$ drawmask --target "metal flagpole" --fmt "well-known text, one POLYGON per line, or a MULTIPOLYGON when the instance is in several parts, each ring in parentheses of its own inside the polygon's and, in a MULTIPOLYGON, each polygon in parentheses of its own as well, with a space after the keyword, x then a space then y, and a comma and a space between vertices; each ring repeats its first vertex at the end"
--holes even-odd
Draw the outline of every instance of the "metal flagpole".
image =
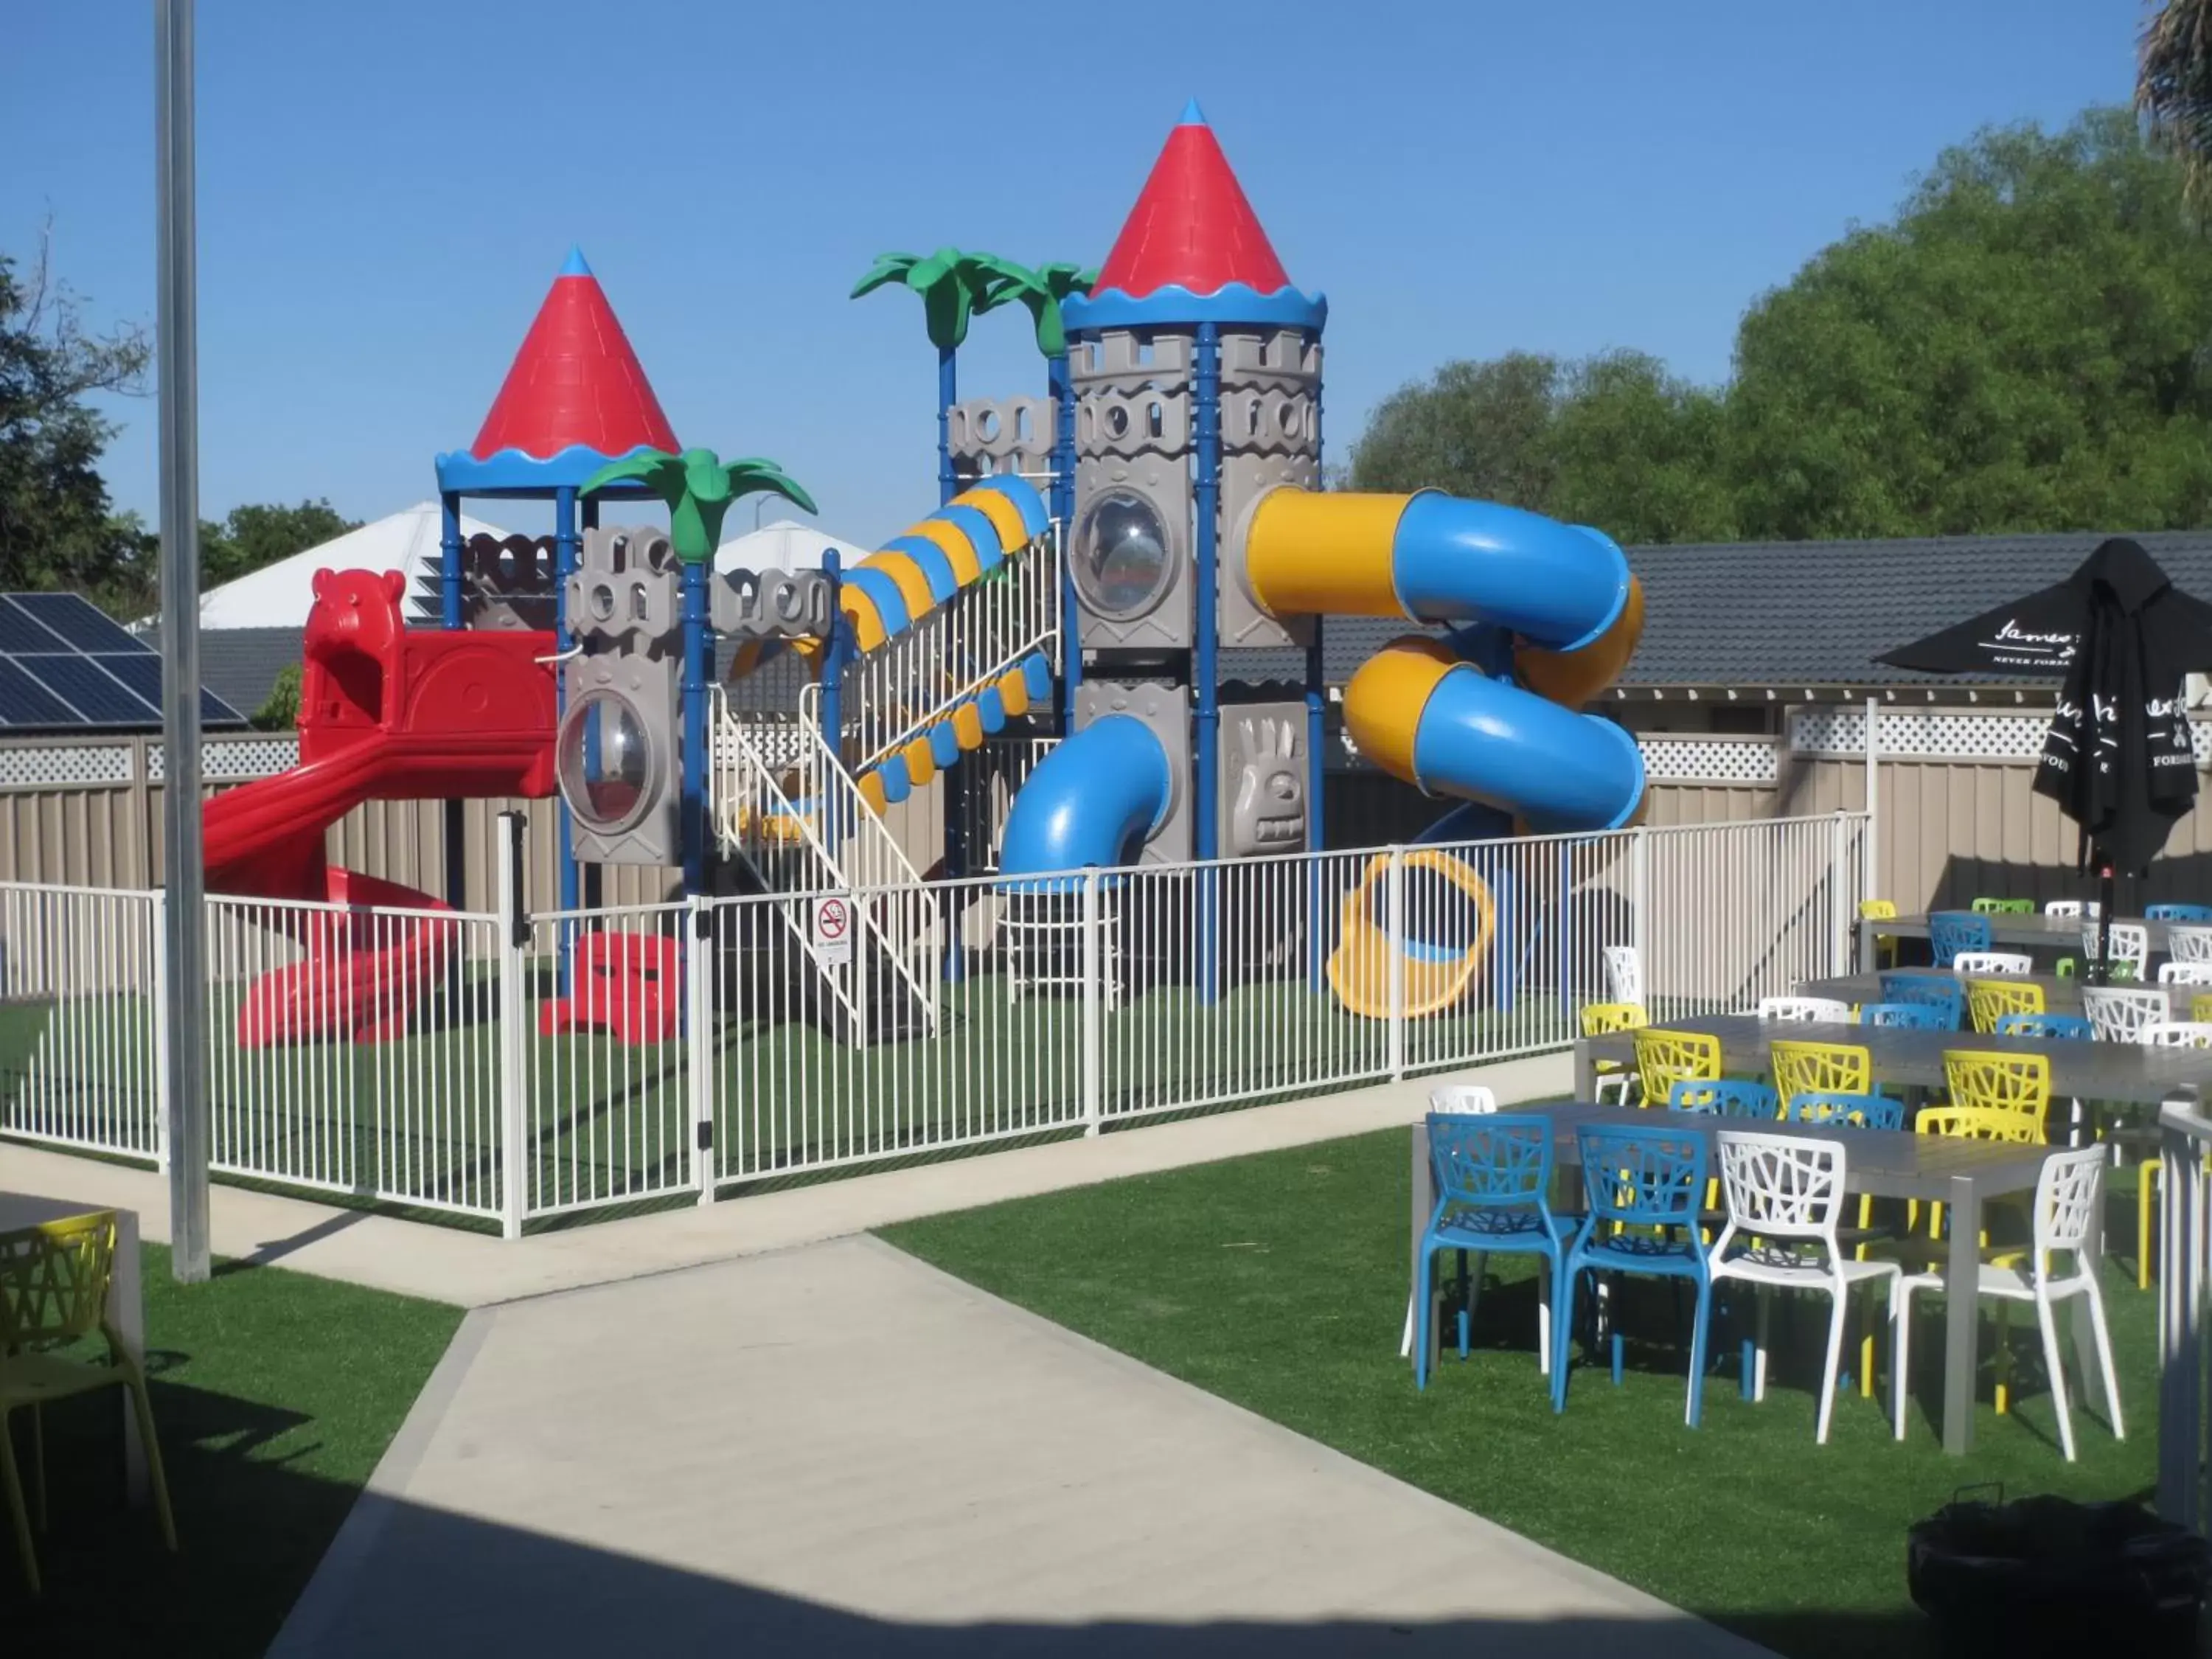
POLYGON ((172 1253, 175 1278, 189 1284, 210 1277, 208 1170, 210 1158, 199 696, 193 67, 193 0, 155 0, 158 237, 157 319, 160 447, 160 574, 164 715, 165 1009, 172 1253))

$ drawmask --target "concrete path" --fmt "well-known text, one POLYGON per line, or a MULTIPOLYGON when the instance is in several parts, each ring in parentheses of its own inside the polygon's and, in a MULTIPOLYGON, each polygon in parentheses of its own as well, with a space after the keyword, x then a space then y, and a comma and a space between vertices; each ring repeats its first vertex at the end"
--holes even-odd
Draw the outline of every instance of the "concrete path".
MULTIPOLYGON (((1555 1054, 1170 1123, 1134 1125, 1098 1137, 958 1157, 917 1167, 857 1176, 628 1219, 594 1223, 512 1241, 216 1185, 210 1199, 215 1253, 471 1307, 653 1273, 867 1231, 902 1220, 1118 1178, 1409 1124, 1425 1112, 1431 1087, 1455 1080, 1487 1083, 1504 1102, 1559 1097, 1572 1084, 1570 1056, 1555 1054)), ((138 1211, 143 1238, 169 1238, 167 1179, 157 1173, 0 1143, 0 1188, 138 1211)))
POLYGON ((1748 1659, 1762 1651, 1474 1516, 989 1297, 872 1239, 849 1239, 473 1312, 273 1650, 276 1659, 660 1655, 1340 1654, 1569 1655, 1620 1645, 1646 1659, 1748 1659))

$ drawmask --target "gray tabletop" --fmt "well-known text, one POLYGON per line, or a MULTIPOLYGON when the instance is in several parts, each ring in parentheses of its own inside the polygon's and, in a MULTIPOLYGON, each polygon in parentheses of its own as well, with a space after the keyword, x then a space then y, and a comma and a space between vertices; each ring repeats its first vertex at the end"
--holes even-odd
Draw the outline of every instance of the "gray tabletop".
MULTIPOLYGON (((1993 946, 2045 947, 2065 954, 2081 955, 2083 927, 2094 925, 2094 919, 2047 916, 2039 913, 1990 913, 1984 917, 1990 923, 1993 946)), ((1878 920, 1861 920, 1860 934, 1924 939, 1930 935, 1930 918, 1924 913, 1878 920)), ((2148 927, 2149 949, 2159 953, 2166 948, 2166 922, 2131 917, 2115 920, 2148 927)))
MULTIPOLYGON (((2047 1011, 2079 1015, 2082 1010, 2081 979, 2047 974, 1960 975, 1952 970, 1916 966, 1895 971, 1926 975, 1941 975, 1964 983, 1970 978, 2033 984, 2042 988, 2047 1011)), ((1882 1000, 1879 975, 1874 972, 1804 981, 1796 988, 1800 995, 1831 998, 1856 1005, 1882 1000)), ((2166 992, 2170 1018, 2188 1019, 2193 997, 2199 993, 2212 994, 2212 986, 2129 985, 2128 989, 2151 988, 2166 992)))
MULTIPOLYGON (((1944 1052, 1961 1048, 2046 1055, 2055 1096, 2155 1107, 2178 1089, 2212 1086, 2212 1049, 2148 1048, 2131 1043, 2034 1039, 1973 1033, 1864 1026, 1853 1023, 1762 1021, 1753 1015, 1723 1015, 1669 1021, 1666 1028, 1715 1036, 1722 1042, 1723 1071, 1736 1075, 1765 1076, 1771 1042, 1779 1039, 1850 1044, 1869 1049, 1876 1080, 1905 1086, 1940 1087, 1945 1083, 1944 1052)), ((1594 1061, 1633 1060, 1633 1033, 1622 1032, 1582 1039, 1577 1044, 1577 1095, 1586 1098, 1594 1091, 1594 1061)))

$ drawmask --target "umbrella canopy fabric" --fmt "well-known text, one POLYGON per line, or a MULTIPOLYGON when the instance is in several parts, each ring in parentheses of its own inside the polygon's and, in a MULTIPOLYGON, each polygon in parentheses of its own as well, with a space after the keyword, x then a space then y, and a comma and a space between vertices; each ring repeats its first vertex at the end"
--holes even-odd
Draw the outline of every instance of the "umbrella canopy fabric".
POLYGON ((2195 799, 2197 783, 2191 736, 2183 698, 2184 676, 2212 665, 2212 606, 2178 590, 2154 561, 2132 539, 2112 538, 2105 542, 2066 580, 1884 655, 1883 663, 1925 672, 2064 676, 2057 706, 2038 767, 2034 789, 2057 801, 2081 830, 2081 865, 2095 860, 2123 875, 2139 875, 2195 799))

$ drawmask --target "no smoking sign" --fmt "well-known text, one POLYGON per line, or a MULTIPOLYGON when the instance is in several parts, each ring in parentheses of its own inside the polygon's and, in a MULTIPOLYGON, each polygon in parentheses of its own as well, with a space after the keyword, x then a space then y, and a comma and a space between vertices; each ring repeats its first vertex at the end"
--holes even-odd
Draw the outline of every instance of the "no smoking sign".
POLYGON ((812 946, 818 959, 826 965, 843 965, 851 960, 854 916, 852 901, 848 896, 831 895, 816 898, 812 915, 812 946))

